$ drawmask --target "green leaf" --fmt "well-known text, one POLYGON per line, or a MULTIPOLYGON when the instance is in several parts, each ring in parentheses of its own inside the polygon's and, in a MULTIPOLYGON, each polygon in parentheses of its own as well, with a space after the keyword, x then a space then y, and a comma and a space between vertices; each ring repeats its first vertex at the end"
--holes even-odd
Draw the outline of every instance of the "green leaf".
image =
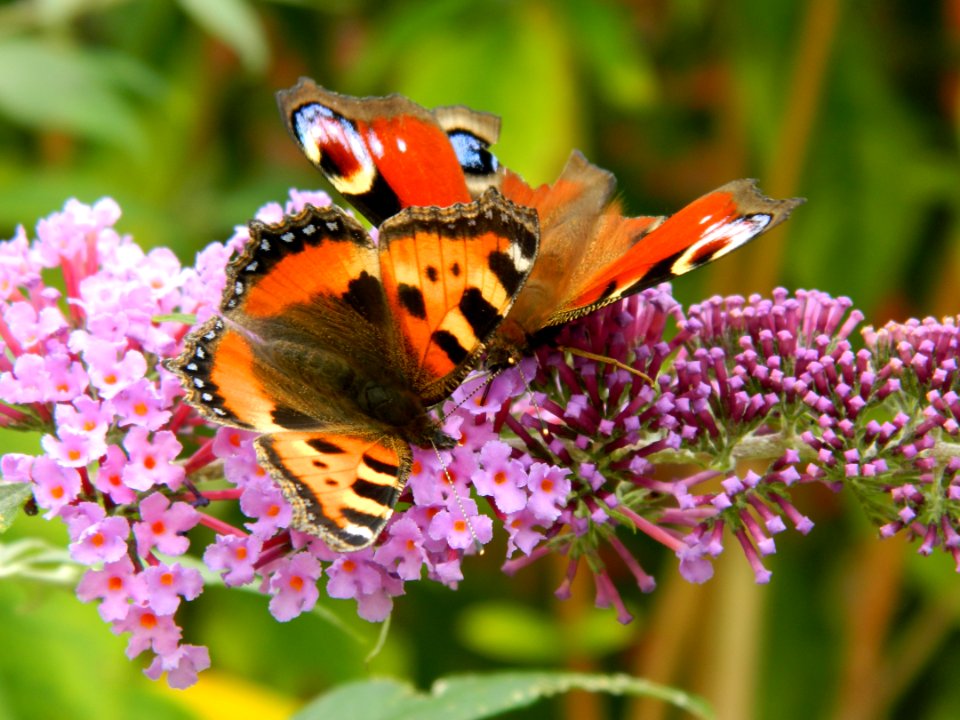
POLYGON ((393 680, 381 679, 352 683, 338 688, 311 703, 294 716, 294 720, 325 720, 329 718, 346 717, 357 720, 478 720, 532 705, 536 701, 575 689, 619 695, 649 696, 663 700, 700 717, 710 718, 714 716, 708 705, 700 698, 650 682, 624 675, 593 675, 559 672, 511 672, 476 676, 456 676, 437 681, 429 693, 423 694, 406 684, 393 680))
POLYGON ((23 125, 35 128, 61 130, 135 149, 143 143, 143 136, 132 108, 121 92, 110 61, 93 53, 67 45, 32 39, 7 39, 0 43, 0 113, 23 125))
POLYGON ((269 54, 267 41, 259 20, 250 3, 240 0, 179 0, 180 7, 199 25, 233 49, 249 71, 260 74, 265 70, 269 54))
POLYGON ((26 483, 10 483, 8 484, 0 484, 0 533, 6 532, 19 514, 24 503, 31 495, 31 486, 26 483))

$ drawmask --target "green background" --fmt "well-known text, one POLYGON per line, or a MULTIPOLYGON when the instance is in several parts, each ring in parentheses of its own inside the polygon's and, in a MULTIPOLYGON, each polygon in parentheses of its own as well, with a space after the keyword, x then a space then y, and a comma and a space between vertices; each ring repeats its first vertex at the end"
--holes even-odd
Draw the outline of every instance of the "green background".
MULTIPOLYGON (((957 314, 960 273, 960 1, 729 0, 539 1, 247 2, 240 0, 25 0, 0 4, 0 237, 61 207, 67 198, 115 197, 125 212, 119 226, 145 246, 172 245, 185 263, 207 242, 225 239, 264 202, 283 200, 289 187, 322 188, 324 184, 286 134, 272 94, 307 74, 329 88, 356 95, 402 92, 424 105, 463 104, 503 116, 498 158, 533 183, 552 181, 573 147, 617 175, 625 206, 632 214, 663 214, 736 177, 757 177, 767 194, 808 198, 787 224, 726 260, 673 283, 678 298, 690 303, 714 293, 767 293, 778 284, 850 296, 872 324, 913 316, 957 314)), ((92 607, 78 604, 68 584, 0 579, 0 718, 48 718, 67 710, 74 718, 280 718, 326 688, 370 674, 392 674, 424 687, 447 672, 539 667, 633 673, 703 694, 724 718, 950 718, 960 716, 957 609, 960 585, 948 557, 917 559, 905 542, 878 542, 855 506, 824 492, 808 491, 796 501, 818 524, 807 539, 790 532, 779 538, 770 586, 757 587, 733 541, 709 584, 695 588, 678 579, 675 560, 647 541, 632 545, 660 586, 650 597, 624 591, 638 620, 621 628, 611 612, 594 610, 587 572, 568 602, 551 598, 565 568, 561 560, 541 562, 510 579, 499 572, 503 543, 464 563, 466 578, 456 593, 426 582, 407 584, 382 653, 366 663, 379 629, 356 619, 352 603, 326 603, 330 616, 310 615, 282 625, 269 617, 264 596, 210 588, 181 614, 187 641, 210 644, 213 666, 190 691, 178 693, 144 679, 92 607)), ((514 715, 518 717, 669 717, 658 703, 572 694, 514 715)), ((63 545, 63 529, 35 518, 19 520, 10 537, 42 536, 63 545)), ((7 451, 36 440, 2 437, 7 451)))

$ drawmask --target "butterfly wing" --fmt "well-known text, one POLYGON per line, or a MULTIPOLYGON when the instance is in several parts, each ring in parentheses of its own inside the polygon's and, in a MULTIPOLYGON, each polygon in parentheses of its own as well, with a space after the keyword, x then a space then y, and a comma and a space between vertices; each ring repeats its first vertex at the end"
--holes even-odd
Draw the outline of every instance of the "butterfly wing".
POLYGON ((487 149, 499 133, 499 118, 460 107, 441 108, 432 112, 402 96, 355 98, 326 90, 307 78, 301 78, 297 85, 277 93, 280 111, 291 134, 309 160, 323 172, 337 190, 375 226, 408 206, 446 206, 469 202, 491 183, 484 179, 496 173, 496 160, 487 149))
POLYGON ((308 208, 276 225, 252 222, 250 241, 229 266, 220 317, 214 317, 187 336, 183 353, 168 366, 179 375, 188 392, 187 399, 207 417, 219 423, 265 432, 323 427, 357 417, 357 409, 341 399, 343 392, 336 392, 349 378, 351 361, 362 367, 382 360, 384 348, 396 344, 380 279, 377 248, 358 223, 337 208, 308 208))
POLYGON ((607 233, 630 246, 617 261, 603 265, 587 276, 575 278, 572 291, 555 309, 546 324, 551 325, 563 323, 662 281, 684 274, 726 255, 787 219, 792 210, 805 200, 799 199, 774 200, 762 194, 753 180, 742 179, 731 182, 696 200, 668 218, 644 225, 646 219, 611 217, 601 224, 601 233, 607 233))
POLYGON ((512 204, 491 188, 477 202, 445 208, 409 208, 384 222, 379 234, 384 288, 406 346, 411 349, 409 377, 421 398, 430 405, 447 396, 477 361, 477 356, 512 306, 534 264, 538 245, 537 217, 535 211, 512 204))
POLYGON ((260 436, 255 442, 259 461, 278 482, 293 511, 292 525, 296 528, 322 537, 331 549, 341 552, 356 550, 371 545, 390 518, 412 464, 412 454, 407 443, 391 435, 374 440, 366 436, 325 434, 320 432, 285 432, 260 436))
POLYGON ((671 217, 624 217, 619 203, 614 197, 615 181, 612 174, 589 163, 579 152, 573 152, 557 182, 532 189, 510 170, 505 170, 501 188, 508 198, 539 211, 541 242, 538 261, 500 334, 501 344, 513 344, 524 350, 525 340, 544 328, 566 322, 656 283, 680 275, 728 253, 786 219, 790 212, 803 200, 773 200, 762 195, 751 180, 736 180, 698 199, 671 217))

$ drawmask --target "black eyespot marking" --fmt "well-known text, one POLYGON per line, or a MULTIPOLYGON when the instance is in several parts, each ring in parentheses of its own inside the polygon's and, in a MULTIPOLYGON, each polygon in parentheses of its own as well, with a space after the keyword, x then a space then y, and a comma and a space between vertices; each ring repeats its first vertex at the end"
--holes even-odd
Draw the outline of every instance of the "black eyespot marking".
POLYGON ((320 438, 313 438, 307 441, 307 445, 318 452, 325 454, 341 454, 345 451, 340 446, 320 438))
POLYGON ((432 336, 433 340, 446 354, 453 364, 460 364, 469 356, 467 351, 453 334, 445 330, 439 330, 434 332, 432 336))
POLYGON ((382 286, 379 280, 364 271, 358 278, 350 281, 348 290, 341 298, 354 310, 373 324, 378 325, 383 324, 387 316, 387 310, 382 286))
POLYGON ((353 195, 345 195, 356 209, 374 225, 379 225, 387 218, 397 214, 402 208, 401 202, 389 184, 379 172, 377 172, 371 189, 365 193, 353 195))
POLYGON ((496 307, 489 303, 478 288, 472 287, 463 292, 459 305, 459 309, 471 326, 475 335, 479 338, 485 337, 492 330, 502 317, 496 307))
POLYGON ((434 266, 431 265, 426 268, 426 275, 428 279, 432 282, 436 282, 439 276, 438 269, 434 266))
POLYGON ((514 295, 519 289, 525 277, 517 268, 513 261, 507 254, 500 252, 492 252, 488 257, 490 269, 496 276, 504 288, 508 295, 514 295))
POLYGON ((399 299, 402 306, 415 317, 421 319, 426 319, 426 312, 423 294, 419 288, 405 284, 400 284, 398 287, 399 299))
POLYGON ((448 132, 448 136, 463 170, 466 174, 475 175, 488 175, 496 172, 498 165, 497 158, 489 151, 487 143, 469 131, 461 129, 455 129, 448 132))
POLYGON ((377 473, 391 475, 395 477, 398 475, 399 469, 397 465, 395 464, 384 462, 376 459, 365 453, 362 457, 365 464, 377 473))
MULTIPOLYGON (((378 516, 362 512, 355 509, 346 507, 342 509, 342 516, 350 523, 356 525, 363 526, 376 531, 385 524, 384 519, 378 516)), ((357 536, 348 533, 340 532, 337 538, 347 543, 359 546, 369 544, 369 539, 362 536, 357 536)))
POLYGON ((392 505, 396 496, 396 489, 392 486, 373 483, 359 478, 353 482, 351 489, 359 496, 363 498, 372 500, 384 506, 388 507, 392 505))
POLYGON ((461 273, 461 268, 458 262, 454 262, 451 267, 451 272, 454 277, 459 277, 461 273))
POLYGON ((319 469, 326 469, 329 467, 328 464, 323 461, 315 458, 312 462, 313 466, 319 469))

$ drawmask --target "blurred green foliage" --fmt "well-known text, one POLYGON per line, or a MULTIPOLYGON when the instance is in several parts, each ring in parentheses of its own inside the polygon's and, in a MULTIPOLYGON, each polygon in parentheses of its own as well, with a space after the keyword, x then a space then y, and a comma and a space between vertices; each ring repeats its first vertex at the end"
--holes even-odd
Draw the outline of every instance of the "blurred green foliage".
MULTIPOLYGON (((626 207, 635 214, 664 214, 734 177, 755 176, 770 195, 808 197, 787 225, 727 260, 674 283, 679 298, 692 302, 711 292, 767 292, 777 283, 850 295, 872 322, 960 311, 960 4, 955 0, 728 0, 416 0, 305 2, 229 0, 15 0, 0 5, 0 230, 4 238, 75 197, 88 202, 111 194, 125 210, 121 226, 145 245, 173 245, 185 262, 210 240, 223 240, 264 202, 284 199, 288 188, 324 186, 283 130, 272 95, 304 74, 350 95, 401 92, 426 105, 460 103, 499 114, 505 122, 497 156, 532 182, 551 181, 574 146, 617 174, 626 207)), ((364 660, 378 632, 355 618, 351 604, 326 602, 337 623, 312 615, 283 626, 268 616, 264 597, 209 588, 184 619, 190 641, 210 644, 214 668, 193 691, 176 695, 144 679, 91 607, 78 605, 67 586, 0 583, 0 718, 47 718, 68 707, 74 718, 168 718, 283 717, 289 705, 374 670, 404 677, 423 687, 444 674, 524 665, 632 672, 703 694, 723 717, 956 717, 960 710, 957 576, 933 559, 907 560, 909 548, 875 542, 855 512, 833 497, 813 495, 803 508, 819 522, 811 538, 781 538, 771 586, 757 589, 736 574, 736 551, 705 589, 677 583, 674 559, 645 541, 631 545, 662 586, 650 597, 629 597, 639 619, 626 630, 592 607, 591 587, 581 587, 563 604, 550 598, 564 567, 547 562, 506 579, 494 550, 465 563, 467 577, 456 593, 424 583, 399 600, 384 651, 369 666, 364 660), (725 645, 723 631, 746 641, 725 645)), ((657 706, 573 696, 513 716, 660 717, 657 706)), ((13 537, 51 531, 36 517, 15 523, 13 537)))

